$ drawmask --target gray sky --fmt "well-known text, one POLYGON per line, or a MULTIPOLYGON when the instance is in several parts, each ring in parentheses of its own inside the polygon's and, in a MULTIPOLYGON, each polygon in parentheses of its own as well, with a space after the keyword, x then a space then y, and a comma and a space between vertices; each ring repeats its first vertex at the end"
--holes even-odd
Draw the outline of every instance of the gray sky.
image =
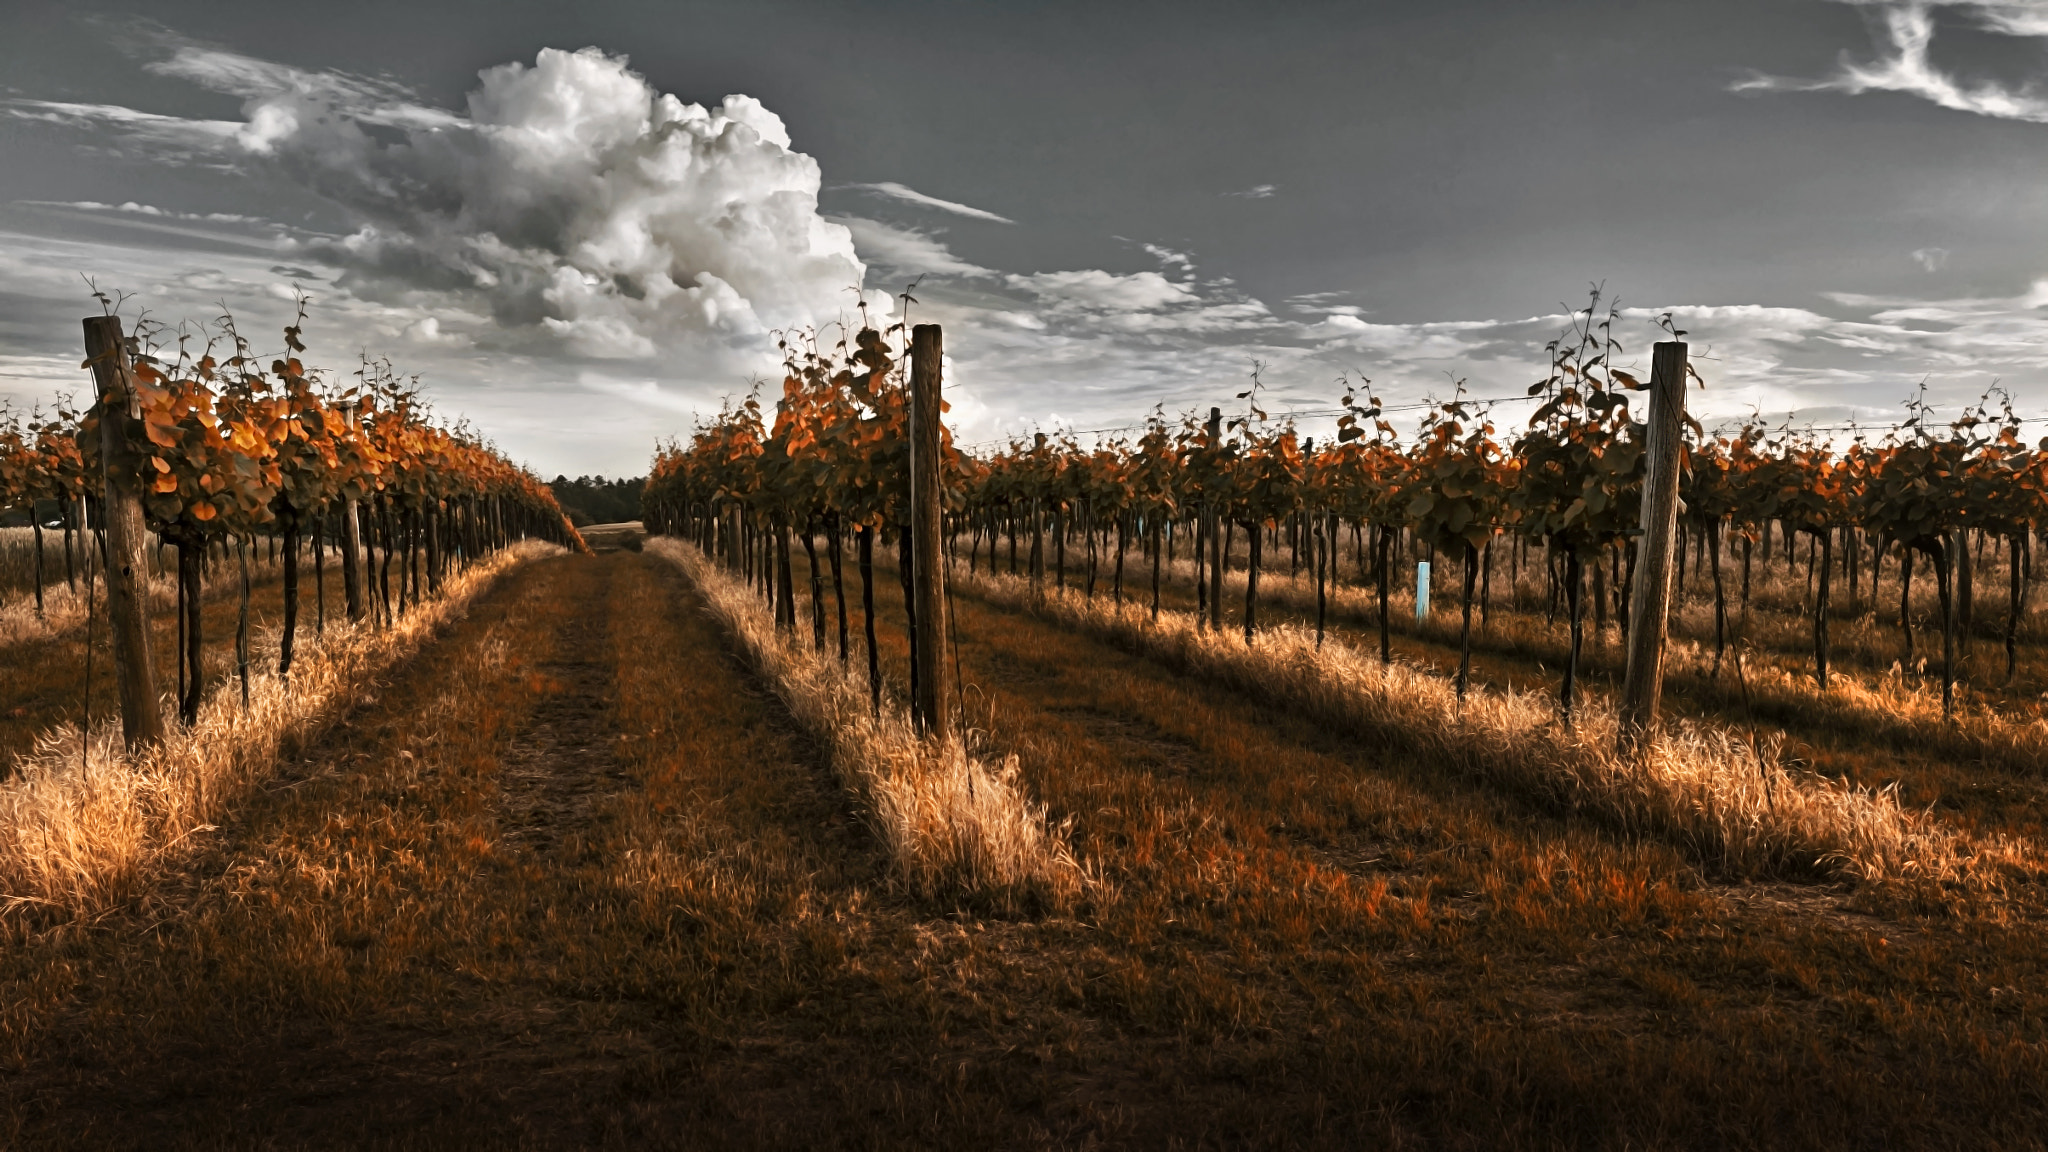
POLYGON ((1656 313, 1675 310, 1710 385, 1693 403, 1713 415, 1799 410, 1801 420, 1891 419, 1919 381, 1950 411, 1998 379, 2027 411, 2048 415, 2048 95, 2048 5, 1734 0, 1699 3, 640 3, 58 3, 0 0, 0 388, 19 408, 79 387, 78 317, 91 310, 81 272, 165 320, 211 321, 225 303, 265 347, 288 318, 293 284, 313 294, 312 362, 346 371, 363 350, 421 374, 442 412, 463 415, 541 472, 637 474, 654 443, 778 367, 770 327, 832 323, 863 295, 874 310, 922 273, 914 319, 946 323, 957 427, 968 442, 1041 427, 1097 428, 1229 400, 1257 358, 1277 409, 1329 407, 1339 373, 1368 376, 1389 402, 1413 401, 1462 377, 1478 396, 1514 396, 1542 373, 1543 347, 1596 280, 1621 297, 1626 357, 1646 361, 1656 313))

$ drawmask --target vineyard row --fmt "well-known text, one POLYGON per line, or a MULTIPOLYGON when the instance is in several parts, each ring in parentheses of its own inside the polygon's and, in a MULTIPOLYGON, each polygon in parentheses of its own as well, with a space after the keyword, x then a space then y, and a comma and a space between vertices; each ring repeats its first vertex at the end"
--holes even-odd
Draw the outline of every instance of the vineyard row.
MULTIPOLYGON (((51 507, 65 539, 67 585, 103 580, 127 737, 133 747, 165 736, 146 651, 147 535, 175 550, 179 609, 179 717, 188 727, 198 720, 203 677, 202 594, 207 558, 233 555, 241 571, 244 607, 236 641, 247 695, 249 553, 266 542, 280 554, 285 600, 278 671, 289 676, 295 647, 301 543, 311 543, 316 582, 323 583, 329 546, 339 553, 346 614, 385 626, 447 580, 450 571, 522 538, 581 544, 547 488, 465 426, 436 421, 412 380, 367 357, 349 382, 308 368, 300 359, 306 314, 303 299, 296 321, 283 332, 286 351, 265 365, 228 316, 208 328, 169 330, 145 320, 127 332, 113 314, 85 319, 86 367, 94 372, 94 404, 0 422, 0 506, 31 511, 41 561, 42 508, 51 507)), ((36 606, 43 607, 44 578, 35 573, 36 606)))
MULTIPOLYGON (((970 560, 1006 544, 1012 568, 1064 584, 1069 541, 1079 541, 1078 575, 1092 590, 1107 559, 1119 594, 1130 548, 1151 560, 1153 587, 1180 540, 1196 560, 1199 617, 1207 628, 1224 628, 1223 585, 1240 532, 1245 543, 1243 632, 1254 638, 1266 548, 1283 544, 1290 567, 1311 573, 1320 607, 1349 567, 1376 590, 1385 642, 1396 552, 1456 565, 1468 641, 1472 608, 1489 597, 1497 549, 1514 568, 1541 563, 1551 608, 1571 634, 1559 702, 1570 717, 1589 601, 1598 621, 1612 599, 1624 629, 1638 560, 1648 428, 1630 409, 1647 385, 1613 364, 1621 349, 1596 301, 1549 350, 1549 372, 1529 389, 1541 402, 1524 428, 1503 434, 1482 406, 1459 396, 1433 402, 1412 439, 1402 441, 1369 391, 1346 384, 1335 434, 1318 441, 1262 411, 1256 371, 1238 416, 1152 413, 1139 436, 1089 447, 1041 434, 977 456, 942 447, 945 532, 970 560)), ((2023 444, 2011 405, 1985 401, 1944 425, 1920 406, 1905 424, 1838 444, 1815 433, 1752 424, 1715 436, 1687 418, 1677 494, 1690 545, 1677 548, 1681 589, 1686 560, 1712 575, 1717 653, 1726 646, 1729 597, 1747 604, 1753 557, 1808 551, 1814 676, 1823 690, 1829 684, 1829 630, 1838 568, 1853 601, 1892 563, 1899 573, 1904 628, 1917 563, 1937 587, 1945 701, 1952 701, 1957 633, 1967 625, 1985 541, 2006 554, 2008 672, 2030 582, 2034 539, 2048 517, 2048 444, 2023 444), (1741 589, 1727 588, 1724 553, 1740 547, 1741 589)), ((782 397, 770 413, 754 395, 701 422, 687 443, 669 442, 654 456, 642 510, 649 530, 690 535, 711 552, 786 558, 797 542, 812 556, 820 535, 835 567, 849 535, 866 581, 878 537, 895 536, 908 572, 910 382, 899 327, 865 330, 829 349, 803 333, 784 337, 782 397)))

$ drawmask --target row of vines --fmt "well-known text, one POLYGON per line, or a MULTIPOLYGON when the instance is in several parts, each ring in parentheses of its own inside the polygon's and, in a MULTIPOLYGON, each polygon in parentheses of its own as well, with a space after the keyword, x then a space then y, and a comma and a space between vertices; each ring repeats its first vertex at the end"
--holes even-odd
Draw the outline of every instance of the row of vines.
MULTIPOLYGON (((241 568, 242 610, 235 641, 244 694, 248 691, 250 558, 260 548, 278 557, 284 588, 278 672, 289 676, 297 631, 301 555, 311 552, 323 628, 328 553, 337 554, 347 617, 384 625, 439 589, 450 570, 520 537, 575 543, 575 534, 547 488, 469 429, 435 420, 413 378, 401 377, 387 362, 366 360, 351 377, 322 373, 303 364, 304 299, 295 322, 284 330, 285 351, 266 365, 228 316, 207 327, 171 329, 143 320, 124 338, 135 382, 127 429, 129 457, 143 469, 143 513, 160 546, 175 549, 179 632, 179 712, 188 724, 197 715, 202 691, 202 575, 230 558, 241 568)), ((0 419, 0 508, 29 512, 39 538, 47 525, 64 532, 67 582, 90 581, 104 562, 100 409, 61 404, 52 412, 0 419)), ((40 611, 45 589, 38 571, 34 596, 40 611)))
MULTIPOLYGON (((1537 406, 1523 427, 1503 434, 1487 409, 1463 393, 1431 403, 1414 436, 1403 442, 1365 383, 1345 381, 1335 435, 1318 442, 1263 411, 1256 369, 1237 416, 1153 413, 1135 435, 1090 446, 1041 434, 980 455, 947 448, 948 532, 970 566, 1000 564, 1066 586, 1071 542, 1085 551, 1071 565, 1075 582, 1092 596, 1100 580, 1121 601, 1130 549, 1149 561, 1152 610, 1177 543, 1195 561, 1198 613, 1209 627, 1223 628, 1222 579, 1240 531, 1247 543, 1242 624, 1247 640, 1256 636, 1260 573, 1268 540, 1288 545, 1289 565, 1314 576, 1319 637, 1347 536, 1359 579, 1378 591, 1381 659, 1389 659, 1388 606, 1396 548, 1425 549, 1456 564, 1463 589, 1466 682, 1473 603, 1485 603, 1495 546, 1539 552, 1572 638, 1559 696, 1567 718, 1573 705, 1590 575, 1615 589, 1624 628, 1638 526, 1645 432, 1639 411, 1645 384, 1620 367, 1615 310, 1596 296, 1548 350, 1548 372, 1527 390, 1537 406)), ((2012 558, 2007 647, 2009 675, 2035 531, 2048 513, 2048 441, 2029 448, 2009 403, 1985 401, 1945 424, 1918 405, 1904 425, 1842 437, 1753 423, 1719 435, 1688 419, 1681 516, 1714 578, 1716 667, 1728 636, 1723 546, 1739 543, 1745 604, 1753 547, 1780 531, 1788 556, 1795 540, 1810 541, 1819 584, 1812 615, 1815 678, 1827 687, 1830 577, 1839 565, 1852 587, 1893 555, 1909 591, 1916 556, 1934 573, 1941 603, 1945 702, 1952 696, 1956 580, 1969 581, 1969 539, 2004 541, 2012 558)), ((827 642, 816 541, 821 535, 835 590, 843 537, 854 537, 864 600, 872 600, 872 549, 904 520, 907 394, 897 328, 866 328, 829 349, 808 333, 785 337, 782 399, 769 414, 756 396, 731 405, 656 454, 643 504, 650 530, 692 534, 757 577, 786 627, 797 627, 789 559, 793 534, 810 562, 815 643, 827 642)), ((839 645, 845 653, 846 605, 839 596, 839 645)))

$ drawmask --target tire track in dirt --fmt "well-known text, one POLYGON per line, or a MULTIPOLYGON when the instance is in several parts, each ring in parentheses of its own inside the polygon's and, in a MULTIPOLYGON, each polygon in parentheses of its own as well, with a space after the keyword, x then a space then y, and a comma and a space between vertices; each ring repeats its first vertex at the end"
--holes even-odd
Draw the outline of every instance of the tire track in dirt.
POLYGON ((559 593, 571 597, 583 610, 560 620, 532 671, 545 682, 524 726, 503 752, 498 782, 501 843, 548 855, 583 841, 603 819, 606 801, 631 784, 614 748, 612 715, 616 694, 616 675, 609 650, 615 563, 576 566, 577 582, 559 593))

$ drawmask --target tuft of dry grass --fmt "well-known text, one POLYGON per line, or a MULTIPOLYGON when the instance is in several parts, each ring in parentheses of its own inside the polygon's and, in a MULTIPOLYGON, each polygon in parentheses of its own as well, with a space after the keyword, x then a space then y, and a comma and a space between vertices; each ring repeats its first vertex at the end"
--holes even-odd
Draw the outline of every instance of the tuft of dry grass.
POLYGON ((943 746, 915 735, 906 709, 890 701, 875 715, 865 685, 841 662, 780 634, 756 595, 717 568, 692 545, 672 538, 655 538, 645 550, 679 566, 801 727, 827 748, 833 771, 865 808, 868 821, 911 889, 927 897, 958 895, 987 900, 1004 909, 1069 905, 1085 886, 1086 876, 1060 833, 1020 788, 1014 757, 992 767, 971 755, 959 741, 943 746))
MULTIPOLYGON (((36 553, 35 532, 31 526, 0 528, 0 594, 10 598, 25 590, 33 597, 36 553)), ((41 550, 45 581, 62 584, 65 571, 64 541, 63 531, 45 529, 41 550)), ((74 537, 74 564, 85 560, 91 549, 82 543, 91 539, 89 534, 74 537)))
POLYGON ((249 703, 242 705, 238 684, 224 682, 206 699, 195 726, 176 730, 163 744, 131 757, 124 752, 117 723, 96 726, 88 734, 69 724, 48 733, 0 787, 0 913, 38 908, 55 915, 93 915, 133 895, 163 858, 189 837, 204 832, 229 803, 271 772, 281 749, 316 732, 364 691, 374 677, 418 648, 509 568, 560 549, 530 540, 502 550, 447 582, 442 593, 386 628, 331 627, 325 640, 308 643, 288 682, 275 676, 273 659, 259 663, 267 671, 252 675, 249 703))
POLYGON ((1876 791, 1789 771, 1777 760, 1775 738, 1759 748, 1730 730, 1682 721, 1669 722, 1656 748, 1644 759, 1616 753, 1617 721, 1612 709, 1597 700, 1582 708, 1571 730, 1561 726, 1552 701, 1532 693, 1474 691, 1461 707, 1450 681, 1401 662, 1388 665, 1333 640, 1318 650, 1312 630, 1290 625, 1269 629, 1250 646, 1234 630, 1202 631, 1189 613, 1163 611, 1156 626, 1143 608, 1039 588, 1018 577, 954 573, 955 587, 995 604, 1030 612, 1371 739, 1384 740, 1453 770, 1484 777, 1633 831, 1649 832, 1682 844, 1704 862, 1735 875, 1816 874, 1871 881, 1990 882, 2021 850, 2005 842, 1969 843, 1929 816, 1906 812, 1889 789, 1876 791))
MULTIPOLYGON (((55 635, 83 625, 87 618, 87 602, 84 580, 75 589, 60 582, 45 588, 45 608, 39 612, 35 605, 33 594, 13 598, 0 605, 0 647, 10 646, 34 639, 55 635)), ((175 583, 168 579, 156 578, 150 581, 151 608, 157 607, 165 591, 175 598, 175 583)))
MULTIPOLYGON (((1808 675, 1768 664, 1748 669, 1748 691, 1760 713, 1779 722, 1794 721, 1862 733, 1866 737, 2019 773, 2038 775, 2048 770, 2048 720, 2037 711, 2031 719, 2004 714, 1965 683, 1958 683, 1953 718, 1943 718, 1938 681, 1931 685, 1895 667, 1875 677, 1833 676, 1825 692, 1808 675)), ((1699 681, 1705 679, 1712 655, 1691 650, 1681 656, 1699 681)))

